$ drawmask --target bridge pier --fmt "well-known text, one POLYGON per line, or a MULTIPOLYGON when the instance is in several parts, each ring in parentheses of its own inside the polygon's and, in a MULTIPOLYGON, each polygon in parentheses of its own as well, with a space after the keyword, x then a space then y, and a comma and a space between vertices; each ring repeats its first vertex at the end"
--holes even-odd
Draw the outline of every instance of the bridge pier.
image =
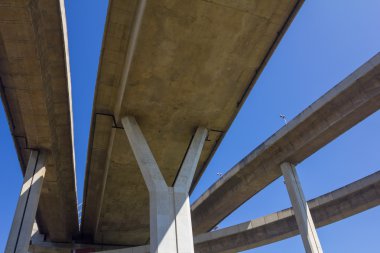
POLYGON ((41 191, 46 170, 45 166, 46 158, 46 154, 40 151, 32 150, 30 156, 24 178, 23 184, 14 217, 7 243, 5 249, 5 253, 24 253, 28 252, 30 242, 34 223, 41 191))
POLYGON ((286 186, 289 194, 297 224, 302 238, 306 253, 323 253, 323 251, 320 243, 310 211, 307 203, 305 199, 303 191, 294 165, 286 162, 280 165, 285 181, 286 186))
POLYGON ((199 127, 194 136, 179 172, 173 187, 167 186, 156 161, 134 117, 124 117, 122 121, 125 131, 149 192, 150 204, 150 253, 194 253, 194 248, 189 198, 188 194, 199 159, 207 134, 207 129, 199 127))

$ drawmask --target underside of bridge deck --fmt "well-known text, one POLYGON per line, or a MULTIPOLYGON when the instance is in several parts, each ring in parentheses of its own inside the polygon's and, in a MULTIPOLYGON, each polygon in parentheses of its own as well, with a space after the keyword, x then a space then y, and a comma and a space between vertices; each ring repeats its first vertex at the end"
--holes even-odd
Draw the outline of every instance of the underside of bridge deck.
POLYGON ((1 96, 7 115, 10 129, 16 148, 22 171, 24 173, 28 162, 31 149, 48 151, 47 170, 38 207, 37 220, 40 232, 46 234, 48 238, 54 241, 69 242, 79 231, 78 222, 74 154, 72 128, 71 90, 65 12, 63 0, 46 0, 25 1, 3 0, 0 3, 0 79, 1 96))
POLYGON ((173 184, 196 128, 202 126, 210 130, 202 152, 193 183, 195 185, 241 106, 303 1, 252 0, 236 1, 178 1, 172 0, 154 1, 110 0, 95 94, 86 172, 82 227, 82 237, 90 242, 126 245, 141 245, 149 242, 149 202, 147 189, 119 120, 126 115, 135 116, 147 140, 168 186, 173 184))

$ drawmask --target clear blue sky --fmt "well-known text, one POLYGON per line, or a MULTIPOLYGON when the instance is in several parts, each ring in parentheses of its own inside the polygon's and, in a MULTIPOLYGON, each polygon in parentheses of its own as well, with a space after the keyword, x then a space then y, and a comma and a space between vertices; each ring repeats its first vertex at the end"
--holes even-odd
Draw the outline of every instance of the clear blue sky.
MULTIPOLYGON (((283 123, 278 114, 284 114, 291 119, 380 50, 380 0, 311 0, 306 2, 280 44, 250 95, 196 189, 191 199, 194 200, 218 178, 216 172, 225 172, 258 145, 281 127, 283 123)), ((107 1, 82 0, 78 1, 66 1, 68 24, 73 96, 75 147, 77 167, 78 197, 81 203, 82 196, 89 130, 94 89, 107 5, 107 1)), ((374 114, 325 147, 298 166, 298 171, 307 199, 313 198, 359 179, 380 169, 380 112, 374 114)), ((318 230, 321 242, 325 252, 374 252, 380 252, 379 230, 380 226, 380 208, 378 207, 318 230)), ((5 116, 4 110, 0 109, 0 149, 3 178, 0 188, 0 250, 4 249, 22 182, 21 172, 5 116)), ((223 227, 246 221, 289 207, 290 202, 282 179, 279 179, 246 203, 218 226, 223 227)), ((249 251, 260 253, 304 252, 301 240, 298 236, 281 242, 249 251)))

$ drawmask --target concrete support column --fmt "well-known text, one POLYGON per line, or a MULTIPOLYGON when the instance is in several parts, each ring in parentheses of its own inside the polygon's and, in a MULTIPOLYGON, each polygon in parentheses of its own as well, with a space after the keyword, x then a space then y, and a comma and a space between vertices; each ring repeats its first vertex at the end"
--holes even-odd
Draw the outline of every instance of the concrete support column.
POLYGON ((208 131, 204 128, 197 129, 173 187, 168 187, 163 177, 151 151, 134 117, 126 117, 121 120, 123 125, 132 149, 149 191, 150 199, 150 241, 151 253, 193 253, 194 249, 191 218, 189 198, 188 194, 196 168, 208 131))
POLYGON ((24 178, 23 184, 14 217, 11 229, 5 250, 5 253, 26 253, 28 250, 38 205, 39 199, 46 170, 45 165, 46 155, 44 152, 32 150, 31 152, 24 178))
POLYGON ((298 176, 294 165, 286 162, 281 164, 281 168, 285 181, 286 186, 291 200, 296 220, 303 242, 305 249, 306 253, 322 253, 323 251, 317 234, 313 220, 311 216, 309 208, 304 196, 298 176))

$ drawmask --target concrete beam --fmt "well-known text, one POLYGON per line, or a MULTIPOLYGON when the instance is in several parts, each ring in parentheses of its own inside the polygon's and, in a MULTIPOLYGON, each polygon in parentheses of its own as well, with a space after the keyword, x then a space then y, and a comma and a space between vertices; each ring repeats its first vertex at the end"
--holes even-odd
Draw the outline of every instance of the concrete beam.
MULTIPOLYGON (((289 238, 298 234, 299 232, 295 216, 292 207, 248 222, 246 222, 230 227, 207 233, 201 234, 195 237, 195 251, 198 253, 227 253, 238 252, 255 248, 289 238)), ((316 227, 321 227, 341 220, 380 205, 380 170, 378 172, 331 192, 316 198, 307 202, 316 227)))
POLYGON ((376 111, 380 108, 380 53, 371 59, 320 98, 244 158, 214 184, 192 205, 193 229, 195 234, 209 231, 222 220, 257 193, 281 176, 280 166, 282 162, 288 161, 294 164, 298 164, 343 133, 376 111))
POLYGON ((5 250, 5 253, 27 253, 32 234, 33 227, 35 220, 38 205, 41 191, 46 170, 45 163, 46 165, 46 154, 43 152, 32 150, 30 156, 21 191, 14 217, 7 243, 5 250))
POLYGON ((306 253, 322 253, 323 251, 318 237, 312 217, 301 186, 298 175, 296 171, 295 166, 289 163, 282 163, 281 166, 281 171, 282 171, 293 208, 297 223, 303 242, 305 249, 306 253))
POLYGON ((70 242, 74 236, 78 234, 78 220, 73 131, 70 70, 67 31, 64 0, 38 1, 10 1, 6 0, 0 2, 0 91, 12 135, 19 160, 22 173, 26 171, 30 150, 48 150, 45 181, 39 201, 39 205, 36 219, 40 232, 49 236, 49 239, 61 242, 70 242))
POLYGON ((118 90, 117 97, 114 110, 114 113, 116 120, 119 120, 120 112, 122 105, 128 80, 132 62, 136 47, 143 18, 146 5, 146 0, 139 0, 138 5, 134 19, 131 34, 129 38, 127 51, 124 64, 121 82, 118 90))

